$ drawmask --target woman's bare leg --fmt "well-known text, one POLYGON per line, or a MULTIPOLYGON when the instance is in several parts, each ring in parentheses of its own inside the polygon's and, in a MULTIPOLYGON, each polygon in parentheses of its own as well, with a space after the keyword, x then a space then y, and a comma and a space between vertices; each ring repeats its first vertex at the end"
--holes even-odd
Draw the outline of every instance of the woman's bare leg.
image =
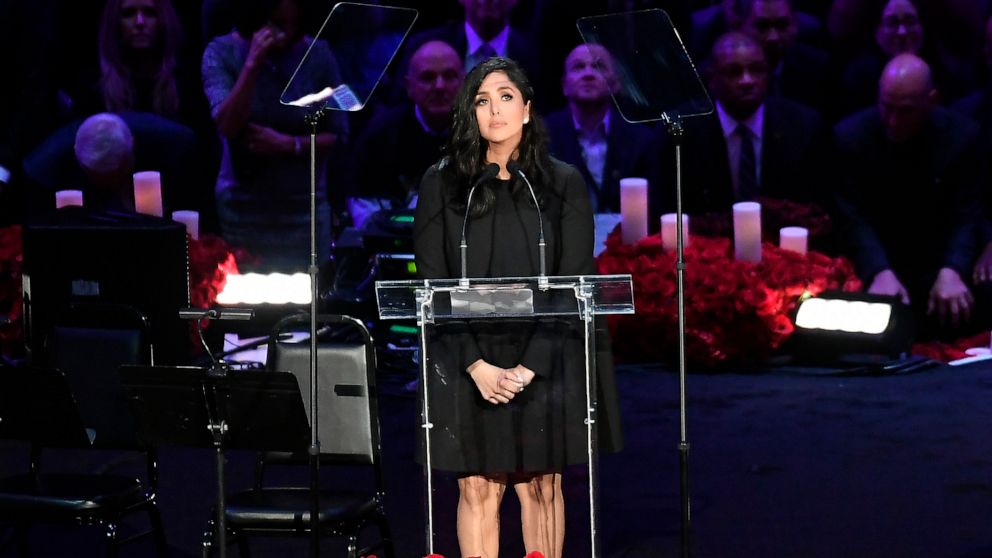
POLYGON ((540 551, 546 558, 561 558, 564 539, 564 505, 560 473, 547 473, 514 478, 513 485, 520 501, 522 530, 526 552, 540 551))
POLYGON ((457 514, 457 533, 461 555, 465 557, 478 556, 485 558, 498 558, 499 538, 499 508, 506 486, 506 475, 473 475, 460 478, 458 481, 460 492, 457 514))

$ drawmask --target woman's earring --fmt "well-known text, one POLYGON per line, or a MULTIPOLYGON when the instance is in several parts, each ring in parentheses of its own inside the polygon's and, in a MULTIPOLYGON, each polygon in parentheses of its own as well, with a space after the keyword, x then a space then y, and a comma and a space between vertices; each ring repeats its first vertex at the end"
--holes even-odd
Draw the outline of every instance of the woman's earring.
POLYGON ((529 122, 529 117, 525 117, 523 120, 523 124, 528 124, 529 122))

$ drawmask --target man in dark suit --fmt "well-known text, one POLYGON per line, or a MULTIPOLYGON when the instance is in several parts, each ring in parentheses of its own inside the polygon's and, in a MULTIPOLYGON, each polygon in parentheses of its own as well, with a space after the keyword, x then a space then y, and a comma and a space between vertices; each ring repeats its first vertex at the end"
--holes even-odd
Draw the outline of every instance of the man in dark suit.
MULTIPOLYGON (((480 62, 492 56, 503 56, 508 57, 519 63, 533 83, 540 77, 538 46, 530 36, 518 29, 511 26, 510 15, 517 0, 459 0, 464 10, 464 20, 453 22, 417 33, 408 39, 403 59, 408 60, 421 45, 432 40, 440 40, 452 46, 464 61, 464 68, 466 72, 480 62)), ((537 99, 541 99, 542 95, 538 92, 537 99)))
POLYGON ((770 96, 782 96, 812 107, 825 114, 831 103, 831 66, 827 52, 798 42, 798 19, 790 0, 746 0, 748 4, 742 24, 741 30, 755 37, 764 48, 769 68, 768 88, 770 96))
POLYGON ((350 191, 348 205, 355 227, 360 228, 366 219, 380 209, 401 208, 409 206, 418 190, 421 178, 428 168, 439 160, 450 131, 452 106, 457 90, 463 79, 462 60, 451 46, 441 41, 430 41, 420 46, 414 54, 403 80, 408 99, 397 106, 384 110, 375 116, 356 142, 347 180, 350 191))
POLYGON ((567 107, 546 117, 545 121, 550 135, 550 150, 555 157, 574 165, 581 171, 590 190, 590 197, 595 213, 619 213, 619 182, 621 178, 634 176, 647 178, 651 188, 660 187, 656 162, 658 149, 655 133, 645 125, 628 123, 613 108, 611 96, 619 87, 610 54, 603 46, 591 44, 576 46, 565 59, 562 91, 568 103, 567 107))
MULTIPOLYGON (((817 111, 786 99, 769 97, 767 91, 769 67, 760 44, 751 36, 738 32, 731 32, 720 37, 714 45, 706 76, 717 108, 712 115, 686 119, 683 143, 683 208, 689 214, 728 213, 733 203, 763 197, 777 198, 810 203, 822 203, 825 197, 825 162, 830 150, 829 130, 817 111)), ((666 212, 674 209, 674 190, 668 187, 663 205, 666 212)), ((666 184, 674 184, 674 169, 668 168, 663 176, 666 184)), ((671 159, 666 150, 665 161, 671 159)))
POLYGON ((923 325, 923 335, 957 336, 964 328, 982 326, 988 315, 977 308, 984 303, 984 293, 977 292, 969 282, 978 249, 976 231, 981 209, 981 184, 977 171, 978 125, 938 105, 928 64, 913 54, 897 55, 886 65, 880 81, 878 106, 856 113, 837 124, 835 129, 845 177, 837 194, 845 218, 855 264, 870 293, 896 296, 911 305, 923 325))

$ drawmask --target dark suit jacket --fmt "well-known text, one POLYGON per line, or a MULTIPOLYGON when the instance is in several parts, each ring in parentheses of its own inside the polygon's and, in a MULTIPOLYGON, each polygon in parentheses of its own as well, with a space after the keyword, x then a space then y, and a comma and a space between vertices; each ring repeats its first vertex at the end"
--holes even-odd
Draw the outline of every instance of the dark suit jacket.
POLYGON ((895 146, 887 140, 878 109, 872 108, 857 113, 838 123, 835 129, 839 152, 839 167, 845 174, 836 193, 856 266, 863 279, 868 282, 881 270, 892 269, 908 289, 912 300, 925 303, 929 287, 940 267, 954 268, 967 283, 977 252, 976 229, 981 209, 981 183, 977 174, 977 152, 980 128, 968 119, 946 109, 935 108, 921 137, 907 146, 895 146))
POLYGON ((961 114, 970 118, 982 127, 985 128, 992 126, 992 86, 988 86, 963 97, 952 104, 949 108, 961 114))
POLYGON ((426 170, 440 159, 447 135, 436 135, 426 132, 416 117, 414 105, 407 103, 384 110, 375 116, 359 137, 348 160, 347 185, 349 195, 357 197, 382 197, 404 203, 410 193, 416 191, 426 170))
MULTIPOLYGON (((760 189, 760 196, 823 204, 826 197, 827 169, 826 161, 831 151, 829 130, 817 111, 782 98, 770 98, 765 103, 764 126, 762 143, 760 189)), ((730 164, 722 128, 715 110, 711 115, 686 119, 682 153, 683 177, 683 207, 685 212, 699 214, 730 211, 735 200, 730 164)), ((674 196, 675 173, 671 147, 667 146, 662 153, 665 166, 663 177, 664 191, 663 211, 674 211, 674 196)))
POLYGON ((610 127, 607 138, 607 155, 604 167, 602 188, 598 189, 584 161, 570 109, 566 108, 546 116, 545 121, 550 137, 550 150, 555 157, 578 168, 589 187, 595 211, 605 213, 620 211, 619 190, 619 179, 627 177, 643 177, 649 179, 649 188, 660 188, 660 171, 658 163, 658 142, 655 133, 643 124, 632 124, 625 121, 616 111, 612 111, 610 118, 610 127))
POLYGON ((833 70, 829 56, 825 51, 799 43, 797 43, 787 51, 778 76, 774 72, 769 77, 769 96, 780 96, 804 104, 817 110, 824 114, 832 114, 833 93, 836 89, 836 81, 833 77, 833 70))

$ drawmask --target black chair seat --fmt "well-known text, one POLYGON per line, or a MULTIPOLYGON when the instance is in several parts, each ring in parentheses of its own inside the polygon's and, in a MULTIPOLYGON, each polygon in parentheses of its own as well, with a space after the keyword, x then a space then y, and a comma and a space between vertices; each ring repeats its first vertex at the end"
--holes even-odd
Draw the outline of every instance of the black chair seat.
POLYGON ((65 517, 76 517, 82 515, 96 516, 105 511, 114 510, 118 511, 142 504, 149 500, 140 481, 136 478, 119 475, 97 475, 70 473, 46 473, 41 475, 24 474, 0 479, 0 518, 19 521, 30 520, 36 516, 51 520, 64 513, 65 517))
MULTIPOLYGON (((226 504, 226 516, 232 527, 243 529, 259 528, 277 530, 306 530, 309 524, 311 497, 309 489, 300 487, 272 487, 259 490, 250 490, 231 495, 226 504)), ((377 509, 377 501, 366 492, 321 491, 319 502, 319 517, 321 523, 332 522, 336 523, 358 521, 371 516, 377 509)))

